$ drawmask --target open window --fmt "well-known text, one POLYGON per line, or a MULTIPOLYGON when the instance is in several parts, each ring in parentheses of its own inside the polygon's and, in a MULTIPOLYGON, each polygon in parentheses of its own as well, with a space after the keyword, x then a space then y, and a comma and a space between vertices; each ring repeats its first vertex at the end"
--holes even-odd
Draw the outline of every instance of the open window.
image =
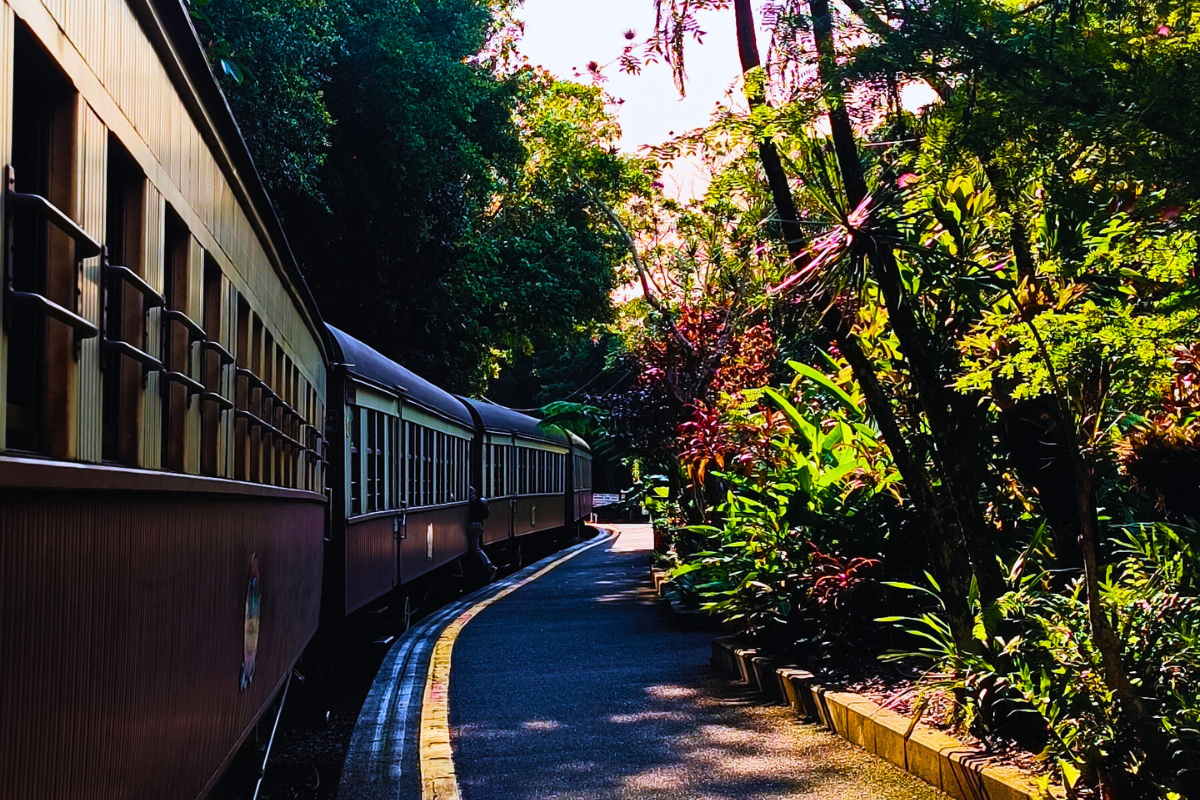
POLYGON ((352 410, 349 453, 350 479, 351 516, 356 516, 363 513, 363 502, 362 449, 363 409, 354 406, 352 410))
POLYGON ((390 473, 390 508, 401 508, 401 473, 402 461, 400 456, 402 443, 401 436, 401 421, 396 417, 389 417, 389 438, 391 455, 389 459, 390 473))
MULTIPOLYGON (((239 367, 236 371, 237 376, 235 381, 234 400, 236 411, 234 430, 234 479, 242 481, 250 481, 250 449, 251 423, 249 418, 250 410, 250 385, 244 374, 249 371, 239 367)), ((251 312, 248 302, 239 295, 237 302, 236 353, 236 363, 246 365, 250 363, 251 312)))
POLYGON ((101 367, 103 371, 102 457, 106 461, 136 466, 139 461, 140 419, 141 398, 148 373, 162 369, 162 362, 147 351, 147 315, 150 309, 164 305, 165 299, 146 281, 143 261, 144 245, 144 226, 145 176, 115 137, 110 135, 108 141, 105 251, 102 260, 102 314, 101 367))
POLYGON ((161 372, 162 408, 162 468, 184 472, 187 449, 187 416, 193 397, 204 392, 204 386, 193 378, 192 363, 193 343, 205 339, 204 330, 186 314, 190 297, 190 266, 191 234, 182 219, 168 206, 166 210, 163 257, 165 307, 161 313, 161 360, 165 369, 161 372))
POLYGON ((99 335, 99 328, 80 316, 77 306, 80 260, 100 254, 100 245, 88 236, 67 213, 74 201, 74 180, 76 92, 25 27, 18 24, 14 41, 12 113, 12 160, 6 172, 5 208, 9 247, 4 259, 3 316, 8 336, 6 395, 6 446, 11 449, 42 453, 64 458, 72 456, 71 425, 75 408, 75 367, 81 340, 99 335))
POLYGON ((249 469, 247 480, 258 483, 264 482, 264 440, 265 432, 262 424, 265 402, 264 384, 260 376, 263 374, 263 326, 256 313, 250 312, 250 326, 249 359, 246 363, 248 368, 239 370, 248 387, 249 399, 249 469))
POLYGON ((224 395, 226 370, 235 363, 232 354, 219 343, 224 327, 224 282, 221 269, 207 252, 204 258, 203 286, 204 328, 209 334, 201 344, 200 379, 204 390, 201 397, 201 474, 217 477, 222 474, 221 432, 224 427, 227 412, 233 410, 234 404, 224 395))

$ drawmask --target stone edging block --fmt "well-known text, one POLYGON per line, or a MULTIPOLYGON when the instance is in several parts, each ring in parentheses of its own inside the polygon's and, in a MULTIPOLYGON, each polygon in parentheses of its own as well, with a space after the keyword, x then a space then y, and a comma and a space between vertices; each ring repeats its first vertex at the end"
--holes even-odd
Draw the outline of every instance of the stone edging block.
MULTIPOLYGON (((817 722, 849 741, 940 789, 956 800, 1043 800, 1043 796, 1030 776, 1015 767, 988 764, 984 754, 925 724, 912 725, 910 718, 884 708, 860 695, 819 686, 811 673, 767 657, 754 649, 742 647, 736 636, 713 639, 711 663, 720 670, 736 677, 769 699, 789 705, 800 717, 817 722)), ((1061 798, 1062 792, 1054 792, 1054 797, 1061 798)))

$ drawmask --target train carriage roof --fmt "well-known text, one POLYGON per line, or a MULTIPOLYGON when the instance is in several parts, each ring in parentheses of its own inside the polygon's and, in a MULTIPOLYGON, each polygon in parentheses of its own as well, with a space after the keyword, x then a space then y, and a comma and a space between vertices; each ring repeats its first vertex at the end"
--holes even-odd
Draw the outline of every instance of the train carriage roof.
POLYGON ((327 325, 334 351, 335 367, 349 374, 386 389, 398 392, 405 399, 472 429, 476 426, 471 416, 455 396, 443 390, 360 341, 331 325, 327 325))
POLYGON ((566 445, 570 442, 567 436, 546 431, 539 427, 539 420, 503 406, 483 401, 466 398, 459 398, 478 413, 485 429, 491 432, 502 433, 512 433, 524 438, 566 445))

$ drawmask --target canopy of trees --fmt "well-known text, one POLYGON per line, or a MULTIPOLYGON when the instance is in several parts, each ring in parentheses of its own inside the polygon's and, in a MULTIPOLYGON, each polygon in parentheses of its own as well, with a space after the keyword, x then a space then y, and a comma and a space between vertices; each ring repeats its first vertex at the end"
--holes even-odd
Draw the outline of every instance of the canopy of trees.
POLYGON ((520 360, 526 372, 511 400, 526 405, 542 399, 539 369, 578 374, 566 355, 585 350, 611 312, 609 297, 624 250, 585 199, 593 192, 618 205, 646 179, 640 164, 615 154, 611 146, 617 131, 600 90, 557 81, 515 59, 511 4, 478 0, 189 0, 212 61, 285 225, 289 240, 327 319, 450 389, 480 391, 508 365, 520 360))

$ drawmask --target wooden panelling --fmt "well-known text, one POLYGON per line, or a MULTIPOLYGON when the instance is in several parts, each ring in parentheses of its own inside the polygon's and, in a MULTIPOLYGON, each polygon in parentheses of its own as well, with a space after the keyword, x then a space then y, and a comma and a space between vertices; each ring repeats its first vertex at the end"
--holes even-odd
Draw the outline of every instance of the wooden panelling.
POLYGON ((484 522, 483 544, 490 544, 508 539, 512 536, 513 528, 513 506, 510 498, 489 499, 489 516, 484 522))
POLYGON ((225 758, 246 733, 313 634, 318 621, 324 513, 323 503, 182 494, 0 491, 0 575, 0 675, 0 797, 29 799, 195 798, 204 790, 225 758), (240 688, 251 561, 257 556, 261 583, 261 613, 255 676, 247 688, 240 688))
POLYGON ((593 510, 593 493, 590 488, 585 490, 576 490, 574 493, 574 521, 584 520, 590 516, 593 510))
POLYGON ((401 555, 400 578, 401 582, 408 582, 461 556, 467 551, 466 531, 467 527, 467 504, 458 505, 426 511, 409 512, 406 517, 406 536, 401 541, 401 555), (431 559, 429 547, 430 538, 433 545, 431 559))
POLYGON ((565 525, 565 500, 563 495, 553 495, 523 496, 517 498, 514 519, 514 536, 520 536, 565 525))
MULTIPOLYGON (((71 213, 87 233, 98 241, 105 241, 107 131, 96 115, 81 99, 77 99, 76 165, 74 171, 77 183, 74 193, 76 207, 71 213)), ((81 356, 76 365, 78 371, 77 392, 77 449, 73 456, 80 461, 97 462, 101 459, 101 384, 99 338, 91 338, 82 343, 81 356)), ((80 315, 99 326, 100 322, 100 257, 88 258, 82 263, 79 279, 78 307, 80 315)))
POLYGON ((395 524, 401 512, 396 512, 382 517, 378 516, 360 521, 347 522, 345 530, 345 613, 350 613, 391 590, 397 583, 397 568, 395 524))

